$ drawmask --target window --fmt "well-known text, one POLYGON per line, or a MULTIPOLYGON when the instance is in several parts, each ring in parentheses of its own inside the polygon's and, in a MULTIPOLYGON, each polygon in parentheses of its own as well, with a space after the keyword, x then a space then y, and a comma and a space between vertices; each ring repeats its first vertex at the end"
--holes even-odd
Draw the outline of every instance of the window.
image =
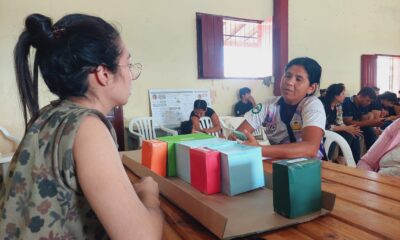
POLYGON ((263 78, 272 75, 272 20, 262 21, 242 19, 197 13, 197 30, 198 68, 198 72, 199 78, 263 78))
POLYGON ((377 60, 377 86, 380 90, 381 93, 388 91, 393 92, 397 94, 400 88, 400 56, 398 57, 386 56, 378 55, 377 60))
POLYGON ((378 54, 374 55, 362 55, 361 60, 361 86, 378 87, 381 93, 387 91, 393 92, 397 94, 400 89, 400 56, 383 55, 378 54))

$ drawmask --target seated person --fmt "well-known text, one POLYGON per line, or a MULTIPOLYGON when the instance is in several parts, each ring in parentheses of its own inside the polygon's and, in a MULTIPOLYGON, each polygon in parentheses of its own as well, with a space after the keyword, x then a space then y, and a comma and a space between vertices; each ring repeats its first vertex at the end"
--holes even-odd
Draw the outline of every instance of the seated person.
POLYGON ((374 91, 377 96, 378 96, 380 92, 380 88, 373 86, 375 87, 371 87, 374 91))
POLYGON ((252 95, 251 96, 251 91, 248 87, 244 87, 239 90, 240 101, 235 104, 234 111, 236 117, 241 116, 242 116, 247 112, 253 108, 256 104, 254 99, 252 95))
POLYGON ((324 97, 325 99, 327 89, 320 89, 319 91, 320 95, 319 98, 323 103, 324 101, 324 97))
POLYGON ((207 106, 207 102, 204 100, 197 99, 199 100, 195 100, 194 105, 194 110, 191 112, 190 117, 190 121, 191 119, 193 126, 193 130, 191 131, 203 132, 208 134, 211 133, 217 132, 219 136, 222 136, 221 132, 222 128, 221 129, 220 121, 218 116, 212 108, 208 108, 207 106), (200 124, 200 118, 204 117, 205 116, 210 117, 212 122, 213 127, 211 128, 202 128, 200 124))
MULTIPOLYGON (((274 97, 261 104, 257 104, 255 108, 245 114, 245 120, 236 130, 244 132, 248 140, 243 143, 247 145, 261 146, 262 148, 262 153, 264 157, 278 158, 283 159, 287 158, 306 157, 317 157, 322 158, 322 153, 320 149, 322 137, 324 133, 326 118, 323 106, 320 100, 313 95, 318 87, 322 70, 320 65, 315 60, 305 57, 292 59, 285 67, 285 72, 281 79, 280 88, 282 96, 274 97), (250 133, 262 126, 265 128, 265 133, 269 141, 273 145, 267 146, 262 146, 259 144, 250 133)), ((235 139, 234 134, 229 137, 235 139)))
POLYGON ((180 129, 180 134, 190 134, 194 132, 193 128, 193 124, 191 120, 187 120, 189 121, 185 121, 181 122, 180 129))
MULTIPOLYGON (((360 158, 360 145, 359 136, 361 135, 360 128, 354 125, 345 125, 343 122, 343 117, 342 104, 345 98, 345 85, 340 83, 330 85, 327 89, 325 97, 323 100, 327 121, 326 119, 326 129, 337 133, 343 137, 348 143, 350 147, 353 154, 354 159, 357 163, 360 158)), ((333 150, 338 145, 332 144, 330 149, 325 149, 328 155, 328 159, 332 159, 333 150)))
POLYGON ((400 128, 400 119, 397 119, 390 125, 386 128, 378 139, 369 150, 361 159, 357 164, 357 168, 359 168, 377 172, 381 174, 389 175, 400 176, 400 133, 399 135, 400 128))
POLYGON ((24 137, 11 161, 5 183, 0 183, 0 235, 2 239, 161 239, 164 220, 160 205, 158 184, 150 177, 144 177, 132 185, 125 170, 118 152, 115 131, 106 116, 114 107, 127 104, 131 91, 131 82, 139 77, 132 69, 132 56, 116 28, 111 24, 98 17, 81 14, 69 14, 53 24, 49 17, 38 14, 30 14, 25 21, 25 28, 19 37, 14 52, 16 79, 26 128, 24 137), (59 98, 39 110, 38 82, 32 79, 38 79, 39 71, 49 91, 59 98), (30 52, 35 52, 35 61, 31 62, 30 52))
POLYGON ((363 87, 358 93, 358 94, 351 97, 346 97, 343 103, 343 120, 346 125, 352 125, 360 127, 361 130, 364 137, 364 141, 367 149, 368 150, 376 140, 377 136, 373 128, 374 127, 378 127, 382 125, 384 120, 383 118, 375 118, 369 119, 368 117, 369 107, 372 101, 376 99, 376 95, 374 90, 369 87, 363 87))
POLYGON ((371 107, 370 108, 372 116, 372 118, 378 118, 382 117, 386 119, 384 123, 381 127, 381 129, 384 129, 395 120, 400 117, 400 112, 396 112, 400 110, 400 109, 396 108, 397 97, 396 94, 388 91, 386 91, 386 92, 378 96, 376 100, 371 103, 371 107))

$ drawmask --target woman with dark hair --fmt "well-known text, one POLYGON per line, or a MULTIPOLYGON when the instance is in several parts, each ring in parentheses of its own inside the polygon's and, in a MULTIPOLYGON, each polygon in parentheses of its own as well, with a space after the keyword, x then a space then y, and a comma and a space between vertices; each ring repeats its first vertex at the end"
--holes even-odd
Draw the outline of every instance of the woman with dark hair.
POLYGON ((10 164, 10 171, 5 182, 1 187, 0 198, 1 219, 0 224, 0 235, 9 239, 103 239, 109 237, 115 239, 160 239, 162 230, 162 217, 159 206, 159 195, 158 186, 152 178, 144 178, 139 182, 132 186, 125 172, 116 147, 115 132, 105 116, 114 106, 126 104, 130 95, 131 81, 139 76, 132 70, 131 56, 116 29, 101 18, 80 14, 67 15, 54 24, 49 17, 34 13, 26 18, 25 27, 14 49, 16 77, 26 125, 26 133, 10 164), (39 110, 38 95, 38 72, 39 70, 47 86, 59 99, 39 110), (28 62, 32 46, 36 50, 32 68, 28 62))
MULTIPOLYGON (((326 129, 332 131, 336 132, 346 139, 352 151, 356 164, 360 158, 360 144, 359 137, 361 134, 360 127, 353 125, 345 125, 343 121, 343 115, 342 104, 345 98, 345 85, 340 83, 330 85, 327 89, 325 97, 323 101, 324 106, 327 120, 326 121, 326 129)), ((337 144, 332 144, 330 150, 326 149, 328 152, 328 159, 332 159, 333 150, 337 144)))
POLYGON ((193 131, 202 132, 209 134, 210 133, 218 132, 218 136, 222 136, 221 129, 220 121, 218 116, 213 109, 208 107, 206 102, 205 100, 197 99, 199 100, 195 100, 193 110, 190 115, 190 119, 192 122, 193 127, 193 131), (200 121, 200 117, 201 118, 205 116, 211 118, 211 121, 213 125, 213 127, 209 128, 205 128, 201 127, 200 121))
MULTIPOLYGON (((292 59, 285 67, 285 72, 282 77, 280 87, 282 96, 274 97, 262 104, 258 104, 250 111, 245 114, 245 120, 236 130, 243 131, 248 139, 245 144, 250 145, 261 146, 250 133, 262 126, 269 141, 273 145, 269 146, 262 146, 262 152, 264 157, 279 158, 314 157, 322 158, 322 153, 320 149, 322 137, 324 133, 326 117, 322 103, 317 97, 313 96, 318 87, 320 80, 322 68, 315 60, 307 57, 292 59)), ((229 137, 235 139, 233 135, 229 137)))

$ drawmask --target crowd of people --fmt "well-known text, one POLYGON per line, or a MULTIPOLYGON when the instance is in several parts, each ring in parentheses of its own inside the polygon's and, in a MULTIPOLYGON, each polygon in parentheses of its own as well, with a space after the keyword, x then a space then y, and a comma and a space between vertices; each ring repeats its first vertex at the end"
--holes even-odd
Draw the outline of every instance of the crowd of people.
MULTIPOLYGON (((320 98, 324 104, 327 117, 327 124, 326 129, 336 132, 342 136, 350 146, 355 161, 358 167, 379 172, 388 175, 400 176, 400 155, 395 155, 400 149, 400 145, 398 133, 400 129, 400 106, 396 94, 388 91, 379 95, 379 89, 375 87, 363 87, 356 95, 349 97, 345 97, 345 87, 343 83, 329 85, 320 98), (361 149, 363 146, 367 152, 361 157, 361 149), (360 141, 361 136, 363 141, 360 141)), ((332 149, 328 150, 328 158, 332 153, 332 149)))

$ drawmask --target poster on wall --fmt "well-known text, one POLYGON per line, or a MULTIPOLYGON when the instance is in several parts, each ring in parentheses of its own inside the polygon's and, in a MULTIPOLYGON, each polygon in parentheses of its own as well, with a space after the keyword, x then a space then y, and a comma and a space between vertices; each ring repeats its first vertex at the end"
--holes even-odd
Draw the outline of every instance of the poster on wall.
POLYGON ((210 89, 150 89, 149 92, 150 105, 151 109, 151 114, 156 125, 162 125, 166 127, 173 128, 179 127, 181 122, 184 121, 189 120, 190 114, 193 109, 193 104, 195 100, 199 99, 206 100, 208 107, 211 107, 210 89))

